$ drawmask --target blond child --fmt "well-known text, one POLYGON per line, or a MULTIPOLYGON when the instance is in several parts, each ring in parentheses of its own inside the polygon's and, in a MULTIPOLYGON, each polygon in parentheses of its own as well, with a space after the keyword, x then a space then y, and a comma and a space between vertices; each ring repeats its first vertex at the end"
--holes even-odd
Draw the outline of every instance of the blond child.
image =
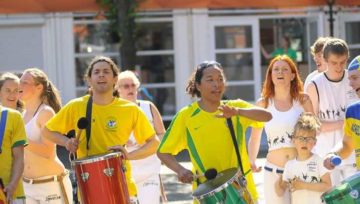
POLYGON ((321 204, 321 194, 331 188, 330 173, 322 166, 323 161, 321 157, 311 152, 316 143, 316 134, 320 126, 320 123, 316 116, 311 113, 303 113, 298 120, 295 126, 292 141, 294 143, 297 153, 296 158, 287 162, 285 166, 283 175, 279 178, 275 184, 275 189, 278 196, 282 196, 288 189, 291 194, 291 204, 321 204))

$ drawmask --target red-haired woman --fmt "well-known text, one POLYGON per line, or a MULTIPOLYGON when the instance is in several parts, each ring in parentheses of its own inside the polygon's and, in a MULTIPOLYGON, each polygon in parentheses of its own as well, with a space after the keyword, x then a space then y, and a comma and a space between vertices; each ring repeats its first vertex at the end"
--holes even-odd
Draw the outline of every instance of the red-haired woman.
MULTIPOLYGON (((313 112, 311 101, 308 96, 303 91, 303 82, 302 82, 295 64, 288 56, 283 55, 274 58, 270 63, 263 86, 261 97, 256 104, 259 106, 265 108, 272 113, 273 118, 265 124, 265 131, 267 135, 267 142, 269 147, 265 165, 264 180, 264 186, 265 202, 270 203, 285 204, 290 203, 290 197, 287 192, 280 198, 275 192, 275 182, 282 175, 284 166, 287 161, 295 158, 296 154, 296 150, 291 141, 294 126, 298 118, 302 112, 313 112)), ((249 155, 253 171, 259 171, 260 169, 256 167, 255 162, 259 149, 262 129, 253 129, 249 144, 249 155)))

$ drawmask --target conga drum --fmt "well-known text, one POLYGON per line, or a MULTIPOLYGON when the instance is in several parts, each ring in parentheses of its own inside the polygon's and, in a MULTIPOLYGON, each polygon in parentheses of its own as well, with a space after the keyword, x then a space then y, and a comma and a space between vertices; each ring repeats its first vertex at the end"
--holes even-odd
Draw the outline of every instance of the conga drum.
POLYGON ((360 188, 360 171, 355 174, 347 178, 339 185, 334 187, 327 192, 322 195, 321 197, 323 201, 327 204, 359 204, 360 202, 360 194, 359 196, 360 188))
POLYGON ((195 190, 192 195, 193 197, 198 203, 203 204, 252 204, 253 202, 248 190, 244 187, 242 179, 244 179, 239 169, 235 168, 232 168, 219 172, 215 178, 207 181, 199 185, 195 190))
POLYGON ((97 204, 101 203, 112 204, 130 204, 130 198, 129 196, 126 182, 125 171, 122 154, 119 152, 112 153, 97 155, 71 161, 71 164, 74 169, 76 176, 82 203, 83 204, 97 204))

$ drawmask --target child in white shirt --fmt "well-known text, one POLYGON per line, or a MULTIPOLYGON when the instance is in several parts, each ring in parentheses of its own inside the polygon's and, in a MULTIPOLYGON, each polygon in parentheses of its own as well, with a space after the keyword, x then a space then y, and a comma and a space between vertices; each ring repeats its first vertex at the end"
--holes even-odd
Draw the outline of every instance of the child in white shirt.
POLYGON ((276 192, 279 196, 283 195, 286 190, 290 190, 291 194, 291 204, 322 204, 321 195, 331 188, 331 184, 330 175, 326 168, 323 165, 323 159, 311 152, 316 143, 316 133, 320 126, 320 123, 316 116, 311 113, 303 113, 298 120, 295 126, 292 140, 297 150, 297 157, 294 159, 287 162, 285 166, 283 175, 278 180, 275 184, 275 188, 276 192))

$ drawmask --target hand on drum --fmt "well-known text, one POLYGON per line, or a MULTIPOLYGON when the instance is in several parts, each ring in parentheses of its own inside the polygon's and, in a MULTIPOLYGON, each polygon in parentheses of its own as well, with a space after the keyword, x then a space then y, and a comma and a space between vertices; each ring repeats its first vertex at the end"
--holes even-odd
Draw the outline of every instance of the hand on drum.
POLYGON ((76 153, 77 149, 78 149, 79 141, 79 140, 75 138, 70 138, 72 139, 68 139, 65 145, 66 149, 72 153, 76 153))
POLYGON ((124 159, 128 160, 129 159, 129 155, 125 147, 121 145, 116 145, 114 146, 108 147, 108 150, 113 151, 117 151, 123 153, 124 157, 124 159))
POLYGON ((238 114, 238 112, 237 108, 228 106, 226 105, 221 105, 217 108, 222 112, 221 114, 217 114, 216 117, 223 118, 229 118, 238 114))
POLYGON ((179 181, 183 183, 192 183, 194 179, 194 175, 193 174, 190 170, 183 168, 181 169, 177 172, 178 178, 179 181))

